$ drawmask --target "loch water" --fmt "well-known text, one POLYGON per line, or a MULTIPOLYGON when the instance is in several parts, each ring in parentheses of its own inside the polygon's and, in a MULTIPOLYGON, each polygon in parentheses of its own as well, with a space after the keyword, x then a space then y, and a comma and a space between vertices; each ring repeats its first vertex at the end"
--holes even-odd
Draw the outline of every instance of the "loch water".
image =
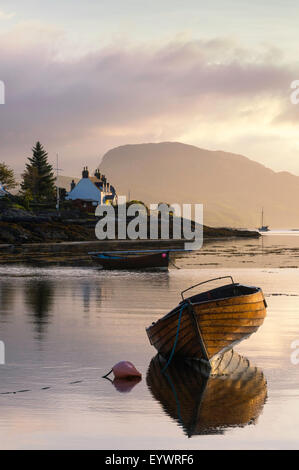
POLYGON ((299 237, 297 232, 267 234, 257 240, 212 240, 199 251, 176 256, 173 263, 180 269, 170 266, 169 272, 104 272, 95 267, 47 268, 13 265, 0 267, 0 340, 5 344, 5 364, 0 364, 0 440, 2 449, 273 449, 299 449, 299 350, 299 299, 299 237), (196 370, 171 366, 167 376, 162 375, 156 352, 148 341, 145 328, 178 304, 182 290, 198 282, 223 275, 232 275, 236 282, 259 286, 263 289, 268 306, 266 319, 259 331, 235 347, 236 368, 221 377, 204 377, 196 370), (120 360, 130 360, 142 374, 142 381, 123 384, 101 378, 120 360))

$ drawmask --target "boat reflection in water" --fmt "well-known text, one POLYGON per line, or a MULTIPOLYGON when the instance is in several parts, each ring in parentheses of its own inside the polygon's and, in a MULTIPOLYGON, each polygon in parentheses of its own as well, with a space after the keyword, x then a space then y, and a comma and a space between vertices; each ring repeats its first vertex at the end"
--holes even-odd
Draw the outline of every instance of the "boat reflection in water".
POLYGON ((156 355, 151 362, 147 374, 147 384, 154 398, 160 403, 167 414, 178 422, 188 436, 207 434, 223 434, 226 428, 233 427, 242 427, 249 424, 254 424, 262 411, 267 395, 267 386, 265 378, 261 370, 251 365, 247 359, 231 350, 224 354, 213 363, 211 371, 204 370, 199 361, 173 360, 166 370, 162 372, 166 362, 160 354, 156 355))
POLYGON ((128 393, 142 380, 141 377, 132 377, 128 379, 114 378, 113 380, 109 379, 111 378, 105 377, 106 380, 110 381, 117 391, 121 393, 128 393))

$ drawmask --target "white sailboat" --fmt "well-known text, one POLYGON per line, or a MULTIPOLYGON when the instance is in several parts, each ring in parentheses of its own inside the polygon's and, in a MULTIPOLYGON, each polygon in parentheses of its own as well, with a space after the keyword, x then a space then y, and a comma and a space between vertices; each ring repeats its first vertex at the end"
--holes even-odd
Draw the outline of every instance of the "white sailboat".
POLYGON ((262 220, 261 227, 258 228, 259 232, 268 232, 270 230, 269 227, 270 226, 264 225, 264 212, 262 208, 262 220))

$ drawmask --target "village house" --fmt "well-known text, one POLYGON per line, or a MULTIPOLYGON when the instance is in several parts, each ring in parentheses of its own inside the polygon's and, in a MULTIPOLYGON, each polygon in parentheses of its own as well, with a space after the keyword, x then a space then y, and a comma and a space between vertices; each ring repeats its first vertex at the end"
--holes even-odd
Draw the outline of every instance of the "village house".
POLYGON ((107 180, 105 176, 100 173, 98 169, 94 172, 94 176, 89 176, 89 171, 87 167, 84 167, 82 174, 82 179, 76 184, 73 179, 71 186, 71 191, 66 195, 66 200, 71 200, 80 208, 87 211, 93 212, 98 205, 109 204, 113 204, 117 202, 117 197, 115 189, 107 180))
POLYGON ((4 187, 0 181, 0 198, 7 196, 11 195, 10 194, 4 187))

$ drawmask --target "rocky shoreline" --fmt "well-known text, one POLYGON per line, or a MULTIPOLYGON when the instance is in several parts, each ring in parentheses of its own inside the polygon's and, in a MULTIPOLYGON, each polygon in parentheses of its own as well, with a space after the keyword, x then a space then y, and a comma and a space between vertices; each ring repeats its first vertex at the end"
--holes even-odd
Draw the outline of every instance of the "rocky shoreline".
MULTIPOLYGON (((97 219, 93 216, 87 217, 77 213, 57 216, 56 213, 44 213, 34 214, 21 210, 7 210, 0 213, 0 264, 25 263, 40 265, 92 265, 88 252, 93 251, 101 251, 145 249, 183 249, 185 240, 149 240, 110 240, 98 241, 95 236, 95 226, 97 219)), ((260 236, 258 232, 225 228, 214 228, 204 226, 204 241, 222 238, 226 239, 233 238, 256 238, 260 236)))

